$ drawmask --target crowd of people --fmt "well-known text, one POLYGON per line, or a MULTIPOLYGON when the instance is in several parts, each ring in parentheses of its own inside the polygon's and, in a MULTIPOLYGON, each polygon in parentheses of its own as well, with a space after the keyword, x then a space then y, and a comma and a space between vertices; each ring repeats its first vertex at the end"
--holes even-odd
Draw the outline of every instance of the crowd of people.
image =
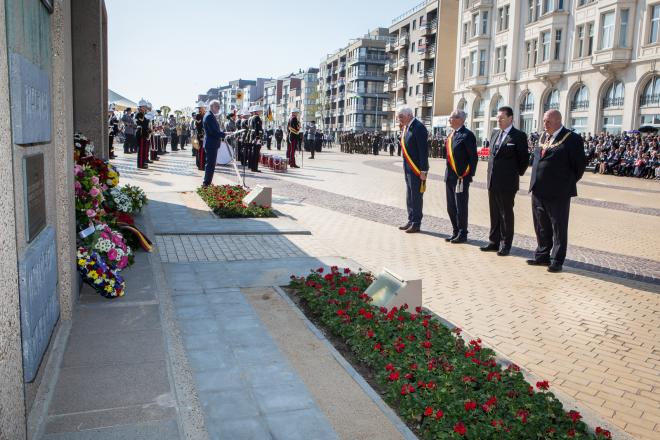
POLYGON ((660 136, 656 134, 644 135, 636 131, 618 135, 602 134, 593 136, 589 133, 584 137, 587 159, 594 173, 634 177, 648 179, 660 179, 660 136))
MULTIPOLYGON (((339 143, 341 152, 352 154, 371 154, 378 155, 381 151, 387 153, 391 156, 396 155, 401 156, 400 134, 394 134, 384 135, 378 132, 368 132, 347 132, 338 134, 339 143)), ((445 138, 437 134, 433 135, 429 134, 427 139, 429 144, 429 157, 434 158, 444 157, 445 151, 445 138)))

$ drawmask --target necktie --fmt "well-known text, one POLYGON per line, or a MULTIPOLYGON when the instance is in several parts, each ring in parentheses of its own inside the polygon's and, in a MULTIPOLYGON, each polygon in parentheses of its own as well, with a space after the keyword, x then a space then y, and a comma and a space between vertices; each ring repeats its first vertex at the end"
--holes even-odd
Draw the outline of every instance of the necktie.
POLYGON ((502 130, 499 135, 495 145, 494 148, 493 155, 496 155, 500 148, 505 136, 505 132, 506 131, 502 130))

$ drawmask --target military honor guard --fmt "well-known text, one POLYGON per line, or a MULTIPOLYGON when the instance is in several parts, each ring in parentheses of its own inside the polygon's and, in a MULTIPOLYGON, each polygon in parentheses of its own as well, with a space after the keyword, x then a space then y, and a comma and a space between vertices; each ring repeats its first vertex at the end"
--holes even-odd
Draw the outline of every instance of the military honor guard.
POLYGON ((299 110, 295 108, 291 110, 291 115, 288 121, 287 128, 288 137, 287 146, 287 158, 289 167, 294 168, 300 168, 296 165, 295 158, 296 152, 300 144, 300 136, 301 138, 300 129, 301 129, 300 124, 298 117, 299 110))
POLYGON ((416 233, 420 231, 423 214, 423 195, 425 191, 429 167, 428 158, 428 132, 424 125, 413 116, 413 110, 409 107, 401 107, 397 113, 401 134, 401 146, 404 156, 404 171, 406 186, 406 200, 408 216, 408 222, 398 228, 408 233, 416 233))
POLYGON ((169 116, 168 123, 169 133, 171 140, 171 147, 172 151, 178 151, 178 139, 179 139, 177 131, 177 123, 176 119, 174 115, 170 114, 169 116))
POLYGON ((576 183, 582 178, 586 165, 583 140, 581 136, 563 127, 561 113, 557 110, 548 110, 543 117, 544 132, 534 152, 530 188, 532 195, 532 206, 534 227, 537 240, 537 247, 533 259, 527 260, 528 264, 536 266, 548 266, 548 272, 561 272, 567 249, 570 200, 577 195, 576 183))
POLYGON ((114 139, 119 133, 119 121, 115 114, 115 104, 110 104, 108 110, 108 121, 109 143, 109 158, 113 159, 116 157, 114 153, 114 139))
POLYGON ((248 120, 249 132, 249 144, 250 144, 248 164, 251 171, 256 172, 261 172, 258 168, 260 157, 260 151, 263 139, 263 122, 259 114, 261 111, 261 106, 254 106, 250 109, 252 114, 248 120))
POLYGON ((281 127, 278 126, 274 133, 274 135, 276 143, 276 147, 278 151, 282 149, 281 148, 282 141, 284 137, 284 133, 281 127))
POLYGON ((511 249, 514 233, 514 199, 519 187, 520 176, 524 175, 529 163, 528 141, 526 134, 513 126, 513 108, 506 106, 498 108, 497 121, 499 129, 494 131, 489 142, 490 148, 488 161, 487 182, 490 216, 490 226, 489 243, 479 249, 486 252, 490 251, 495 252, 500 256, 509 255, 511 249))
POLYGON ((198 146, 196 150, 196 165, 198 170, 205 171, 205 154, 203 146, 204 144, 204 137, 205 135, 203 125, 203 119, 206 112, 206 104, 200 101, 197 105, 198 111, 195 117, 195 128, 198 146))
POLYGON ((455 110, 450 114, 449 121, 450 125, 453 130, 449 136, 446 146, 447 152, 446 167, 444 179, 446 188, 447 210, 452 226, 452 235, 446 241, 456 244, 467 242, 468 230, 468 216, 469 186, 475 174, 478 160, 475 135, 463 125, 467 114, 461 110, 455 110))
POLYGON ((139 108, 135 119, 136 127, 136 135, 138 148, 137 155, 137 168, 144 169, 148 168, 147 161, 148 161, 150 145, 149 144, 150 133, 149 122, 146 116, 148 103, 143 98, 139 102, 139 108))

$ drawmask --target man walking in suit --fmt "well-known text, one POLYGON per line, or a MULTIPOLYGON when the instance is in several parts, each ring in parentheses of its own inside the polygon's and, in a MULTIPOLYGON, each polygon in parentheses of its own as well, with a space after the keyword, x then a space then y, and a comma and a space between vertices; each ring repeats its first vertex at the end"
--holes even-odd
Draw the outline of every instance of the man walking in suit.
POLYGON ((209 105, 210 111, 204 115, 203 121, 204 141, 203 149, 205 154, 203 156, 205 160, 205 173, 203 182, 203 186, 207 186, 211 184, 213 178, 217 160, 217 155, 221 140, 225 138, 225 133, 221 130, 218 122, 216 118, 220 110, 220 102, 217 100, 212 100, 209 105))
POLYGON ((496 251, 499 256, 505 256, 510 253, 514 232, 514 199, 519 187, 519 176, 524 175, 529 163, 528 141, 525 133, 513 127, 513 111, 511 107, 505 106, 498 109, 497 121, 499 129, 494 132, 489 143, 491 147, 488 162, 487 180, 490 214, 490 232, 488 245, 481 247, 482 251, 496 251))
POLYGON ((409 107, 401 107, 397 113, 401 135, 400 145, 404 158, 404 170, 406 185, 406 199, 408 215, 408 223, 398 228, 408 233, 416 233, 420 231, 423 205, 423 194, 425 190, 429 167, 428 160, 428 132, 424 125, 413 116, 413 110, 409 107))
POLYGON ((449 122, 453 131, 449 136, 446 143, 447 155, 445 176, 446 188, 447 210, 453 229, 451 237, 444 239, 448 242, 458 244, 467 242, 468 229, 468 214, 469 186, 475 174, 478 158, 477 153, 476 138, 474 134, 464 126, 467 114, 461 110, 455 110, 450 115, 449 122))
POLYGON ((539 142, 539 146, 535 149, 530 186, 534 226, 538 245, 533 259, 527 260, 527 264, 548 266, 548 272, 560 272, 566 256, 570 201, 571 197, 577 196, 576 184, 582 177, 586 167, 586 163, 582 137, 562 126, 562 114, 556 110, 550 110, 544 114, 543 122, 545 131, 539 142))

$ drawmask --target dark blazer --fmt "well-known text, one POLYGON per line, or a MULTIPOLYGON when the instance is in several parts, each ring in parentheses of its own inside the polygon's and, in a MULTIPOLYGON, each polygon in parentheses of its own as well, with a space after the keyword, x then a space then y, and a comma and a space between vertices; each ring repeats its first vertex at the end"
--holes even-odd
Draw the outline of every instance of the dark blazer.
MULTIPOLYGON (((470 168, 470 173, 464 179, 465 182, 471 182, 475 174, 478 160, 476 138, 474 134, 464 126, 454 132, 452 142, 452 152, 457 168, 458 173, 463 174, 469 164, 470 168)), ((458 176, 449 165, 449 157, 447 156, 444 181, 458 180, 458 176)))
POLYGON ((582 137, 564 127, 559 133, 554 142, 559 142, 568 132, 568 136, 560 145, 546 150, 545 156, 541 157, 541 147, 544 143, 547 135, 543 136, 539 142, 539 146, 535 148, 530 185, 530 191, 540 198, 551 199, 567 198, 577 196, 576 184, 582 177, 586 167, 586 161, 582 137))
POLYGON ((496 153, 497 141, 500 135, 500 130, 496 130, 491 137, 490 144, 490 154, 488 159, 487 182, 487 187, 489 190, 502 192, 517 192, 519 188, 519 176, 524 175, 529 163, 529 154, 527 137, 525 133, 512 126, 507 135, 506 135, 496 153))
POLYGON ((204 140, 204 147, 206 150, 217 149, 219 148, 221 141, 225 137, 225 133, 221 130, 218 122, 215 116, 211 112, 207 112, 204 116, 203 123, 203 127, 205 135, 204 140))
MULTIPOLYGON (((428 154, 428 132, 425 126, 420 121, 415 118, 411 123, 409 128, 406 133, 405 140, 405 145, 411 159, 420 171, 429 171, 428 154)), ((404 170, 412 172, 411 170, 404 157, 404 170)))

